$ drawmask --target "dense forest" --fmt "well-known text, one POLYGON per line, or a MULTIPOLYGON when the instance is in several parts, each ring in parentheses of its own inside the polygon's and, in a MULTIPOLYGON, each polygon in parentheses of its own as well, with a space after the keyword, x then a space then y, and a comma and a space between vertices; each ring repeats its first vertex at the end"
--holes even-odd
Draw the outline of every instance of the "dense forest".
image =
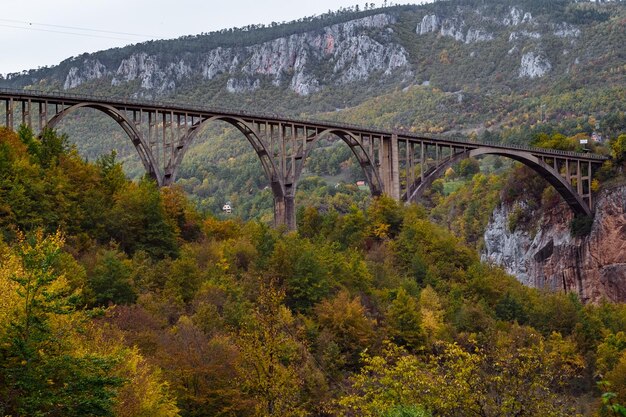
MULTIPOLYGON (((601 416, 624 415, 626 395, 626 306, 613 304, 584 305, 572 294, 547 293, 524 287, 498 268, 481 263, 476 252, 450 233, 430 222, 424 208, 403 206, 383 197, 346 210, 303 208, 298 215, 298 233, 272 229, 262 223, 218 219, 198 213, 179 187, 159 189, 150 180, 128 181, 114 153, 90 163, 83 160, 62 135, 47 130, 39 139, 26 127, 17 132, 0 130, 0 409, 5 416, 439 416, 601 416)), ((468 164, 464 172, 480 183, 482 174, 468 164)))

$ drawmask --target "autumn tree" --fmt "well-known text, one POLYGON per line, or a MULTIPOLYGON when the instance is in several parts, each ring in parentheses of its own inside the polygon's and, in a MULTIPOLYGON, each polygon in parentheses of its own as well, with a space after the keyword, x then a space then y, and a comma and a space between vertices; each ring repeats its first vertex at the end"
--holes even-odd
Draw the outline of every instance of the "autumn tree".
POLYGON ((381 356, 363 355, 363 367, 359 373, 351 378, 353 391, 339 399, 340 406, 359 415, 375 416, 389 412, 397 407, 417 407, 433 411, 433 415, 452 416, 476 415, 481 416, 572 416, 572 402, 564 399, 560 391, 583 368, 583 360, 575 351, 574 345, 555 334, 546 340, 529 330, 521 327, 513 327, 511 335, 504 332, 496 334, 493 346, 480 346, 469 338, 466 347, 456 343, 441 343, 434 353, 425 358, 409 354, 404 349, 388 343, 381 356))
POLYGON ((87 353, 76 355, 69 354, 71 342, 64 337, 68 329, 55 327, 55 319, 60 316, 77 314, 73 308, 78 295, 72 292, 62 271, 55 270, 55 261, 59 256, 63 241, 61 234, 45 238, 41 232, 27 237, 20 236, 15 248, 3 257, 0 267, 0 288, 14 288, 19 298, 10 314, 11 319, 2 338, 0 349, 0 406, 4 415, 93 416, 112 416, 116 392, 123 381, 112 373, 116 358, 87 353))
POLYGON ((401 288, 388 308, 387 317, 387 321, 390 326, 392 336, 397 344, 408 347, 412 349, 417 349, 424 341, 424 332, 422 328, 422 319, 417 300, 408 294, 405 289, 401 288))
MULTIPOLYGON (((375 339, 374 328, 374 321, 368 317, 359 297, 351 297, 347 291, 343 290, 332 299, 323 301, 315 307, 318 322, 321 329, 321 337, 326 333, 328 338, 338 349, 343 363, 350 367, 355 367, 358 362, 359 355, 375 339)), ((324 344, 330 346, 327 340, 324 344)))
POLYGON ((238 381, 255 403, 255 416, 263 417, 285 416, 294 417, 307 415, 302 407, 301 389, 304 382, 298 371, 298 365, 301 361, 301 348, 289 330, 294 320, 289 310, 283 305, 284 293, 271 282, 261 282, 253 314, 253 322, 241 330, 237 339, 240 355, 238 370, 239 376, 238 381))

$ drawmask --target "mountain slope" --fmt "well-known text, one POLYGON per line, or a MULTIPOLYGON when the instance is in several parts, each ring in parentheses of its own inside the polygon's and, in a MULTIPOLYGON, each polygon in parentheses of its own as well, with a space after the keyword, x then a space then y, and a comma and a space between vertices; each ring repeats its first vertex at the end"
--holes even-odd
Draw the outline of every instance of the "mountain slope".
POLYGON ((550 7, 539 1, 476 2, 470 1, 443 1, 428 5, 394 7, 359 13, 351 12, 339 14, 334 20, 342 17, 346 20, 335 24, 331 18, 312 20, 307 26, 296 23, 282 25, 276 32, 290 34, 267 39, 271 33, 264 29, 193 36, 167 41, 151 42, 70 58, 58 66, 10 76, 2 85, 98 92, 157 98, 198 99, 207 104, 225 102, 249 106, 242 94, 255 96, 259 101, 255 106, 268 107, 261 94, 274 92, 288 95, 285 100, 311 103, 295 111, 333 109, 332 90, 358 86, 368 94, 343 97, 344 101, 355 104, 389 87, 428 84, 446 91, 480 88, 482 93, 494 91, 523 91, 540 86, 552 85, 564 77, 577 81, 622 81, 626 54, 623 50, 625 7, 622 3, 598 4, 561 1, 550 2, 550 7))

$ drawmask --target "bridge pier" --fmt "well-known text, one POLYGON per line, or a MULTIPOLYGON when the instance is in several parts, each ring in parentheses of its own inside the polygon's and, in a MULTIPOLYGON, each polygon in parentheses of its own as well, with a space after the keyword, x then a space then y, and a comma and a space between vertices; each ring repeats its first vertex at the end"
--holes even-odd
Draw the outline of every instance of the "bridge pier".
POLYGON ((291 196, 286 196, 280 197, 274 196, 274 221, 275 227, 285 226, 289 230, 296 230, 296 220, 295 201, 295 197, 291 196))
POLYGON ((398 138, 396 134, 394 134, 390 137, 381 137, 380 158, 380 176, 383 182, 384 192, 389 196, 397 201, 401 200, 400 189, 399 157, 398 152, 398 138))

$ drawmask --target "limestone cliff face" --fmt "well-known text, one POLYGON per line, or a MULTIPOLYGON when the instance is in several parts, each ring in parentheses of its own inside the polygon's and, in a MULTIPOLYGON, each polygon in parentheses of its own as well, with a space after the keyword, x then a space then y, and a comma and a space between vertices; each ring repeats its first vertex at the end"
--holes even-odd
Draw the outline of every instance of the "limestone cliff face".
POLYGON ((466 44, 493 41, 503 34, 507 34, 509 43, 513 45, 508 51, 508 56, 524 51, 520 58, 517 77, 531 79, 546 76, 554 66, 542 48, 541 41, 547 36, 552 36, 560 38, 571 38, 572 44, 582 34, 581 30, 573 25, 562 22, 547 25, 537 22, 530 13, 512 5, 504 15, 496 15, 483 8, 468 10, 460 8, 461 12, 451 16, 432 14, 425 15, 417 25, 416 32, 419 36, 434 33, 442 37, 447 37, 466 44))
POLYGON ((220 75, 227 75, 226 90, 235 93, 251 92, 259 88, 264 80, 278 86, 284 85, 299 95, 307 95, 319 90, 322 85, 345 84, 369 78, 374 73, 390 76, 396 70, 408 69, 408 54, 402 46, 392 42, 393 31, 390 26, 396 22, 395 17, 387 14, 379 14, 326 27, 321 31, 302 33, 246 47, 214 48, 192 58, 183 55, 173 61, 163 62, 158 57, 141 52, 123 58, 116 67, 106 67, 98 61, 87 59, 68 70, 64 85, 65 89, 74 88, 88 81, 106 76, 111 77, 111 84, 115 86, 138 80, 144 95, 160 95, 173 92, 182 80, 198 76, 206 80, 211 80, 220 75), (320 76, 317 68, 321 65, 330 65, 330 70, 320 76))
POLYGON ((524 284, 533 287, 576 292, 586 302, 597 302, 604 298, 613 301, 626 302, 626 186, 603 191, 597 200, 596 212, 591 232, 586 238, 571 238, 569 231, 569 225, 572 215, 567 206, 560 205, 543 213, 532 225, 523 225, 513 232, 508 229, 508 218, 512 207, 500 206, 495 210, 485 233, 485 247, 483 259, 503 266, 510 273, 514 275, 524 284))
POLYGON ((522 77, 534 78, 541 77, 551 70, 552 66, 548 59, 541 53, 532 52, 528 52, 522 56, 520 69, 519 70, 519 76, 522 77))
POLYGON ((524 26, 528 26, 534 23, 532 13, 526 12, 512 5, 505 16, 495 16, 491 14, 486 10, 480 8, 470 11, 464 10, 462 14, 450 17, 431 14, 424 16, 421 22, 417 24, 416 33, 422 35, 429 33, 437 33, 441 36, 449 37, 461 42, 470 43, 493 40, 496 36, 485 29, 486 25, 495 28, 524 26), (462 16, 466 16, 472 19, 472 23, 468 23, 462 16))
MULTIPOLYGON (((433 82, 433 87, 454 91, 479 87, 503 91, 548 83, 563 75, 584 73, 587 68, 598 74, 620 72, 619 65, 601 57, 612 56, 622 33, 618 24, 626 13, 618 7, 598 6, 596 15, 564 13, 563 4, 553 10, 522 2, 517 5, 491 0, 473 5, 450 2, 437 2, 422 5, 389 7, 365 12, 348 12, 317 18, 312 17, 264 28, 250 27, 182 37, 178 39, 152 41, 70 58, 53 67, 0 76, 0 86, 13 88, 76 89, 147 98, 190 96, 208 101, 233 102, 241 95, 294 98, 292 92, 301 97, 315 95, 329 102, 311 107, 329 110, 353 104, 360 100, 383 94, 391 89, 433 82), (521 82, 509 85, 515 78, 521 82)), ((584 11, 590 7, 572 3, 567 9, 584 11)))

